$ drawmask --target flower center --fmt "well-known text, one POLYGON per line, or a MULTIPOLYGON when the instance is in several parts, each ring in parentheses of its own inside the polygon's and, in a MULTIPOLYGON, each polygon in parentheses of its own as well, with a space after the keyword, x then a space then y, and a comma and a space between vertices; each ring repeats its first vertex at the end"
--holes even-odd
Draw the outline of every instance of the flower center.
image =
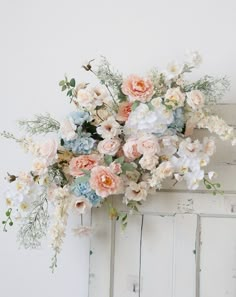
POLYGON ((103 185, 109 187, 112 185, 112 179, 108 176, 104 176, 104 174, 101 178, 103 185))

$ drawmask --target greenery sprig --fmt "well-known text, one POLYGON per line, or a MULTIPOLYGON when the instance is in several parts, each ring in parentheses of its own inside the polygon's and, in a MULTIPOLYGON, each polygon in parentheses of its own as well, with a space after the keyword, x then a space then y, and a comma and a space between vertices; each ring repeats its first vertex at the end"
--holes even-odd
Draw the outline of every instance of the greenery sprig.
POLYGON ((206 189, 211 190, 212 190, 213 195, 219 194, 222 195, 224 194, 224 191, 220 190, 221 186, 220 183, 214 183, 209 180, 205 178, 204 177, 203 181, 206 188, 206 189))
POLYGON ((12 209, 13 208, 10 208, 6 211, 5 216, 6 214, 6 219, 2 221, 3 227, 3 231, 5 232, 9 231, 7 229, 8 224, 11 228, 13 226, 13 222, 11 217, 12 209))

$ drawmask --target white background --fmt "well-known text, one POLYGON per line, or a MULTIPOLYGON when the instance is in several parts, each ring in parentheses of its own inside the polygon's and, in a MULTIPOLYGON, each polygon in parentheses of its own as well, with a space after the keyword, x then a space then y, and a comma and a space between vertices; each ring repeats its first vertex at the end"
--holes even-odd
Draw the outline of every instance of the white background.
MULTIPOLYGON (((133 73, 143 74, 153 66, 158 66, 162 69, 170 60, 177 59, 181 61, 186 49, 198 49, 203 55, 205 64, 195 73, 196 77, 206 73, 217 76, 226 75, 230 78, 233 86, 224 101, 235 103, 236 83, 236 70, 235 63, 236 41, 235 29, 236 25, 236 2, 232 0, 198 0, 160 1, 150 0, 140 1, 130 0, 109 1, 37 0, 0 0, 0 98, 1 102, 0 115, 0 130, 16 131, 16 119, 29 118, 34 114, 47 111, 59 119, 71 109, 67 99, 59 92, 58 83, 65 73, 83 81, 89 79, 88 74, 81 70, 81 65, 84 61, 104 55, 124 74, 133 73)), ((77 239, 70 236, 66 240, 64 250, 60 258, 58 272, 52 276, 48 268, 50 262, 51 252, 46 243, 43 250, 32 252, 19 250, 15 241, 15 230, 6 234, 0 233, 0 296, 39 297, 83 297, 87 297, 88 255, 89 249, 88 240, 77 239)), ((24 156, 19 148, 14 144, 1 139, 0 172, 1 188, 3 188, 3 178, 7 171, 13 173, 21 169, 30 168, 30 158, 24 156)), ((3 195, 1 195, 0 212, 4 211, 3 195)))

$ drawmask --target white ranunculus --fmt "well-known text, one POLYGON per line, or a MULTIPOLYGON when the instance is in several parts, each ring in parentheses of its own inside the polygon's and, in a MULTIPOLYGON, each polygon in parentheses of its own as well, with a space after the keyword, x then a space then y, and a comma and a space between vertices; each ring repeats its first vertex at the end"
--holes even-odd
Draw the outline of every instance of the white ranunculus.
POLYGON ((148 190, 149 188, 147 183, 145 182, 136 183, 131 181, 126 189, 125 194, 125 200, 127 201, 131 200, 135 201, 139 201, 146 200, 146 198, 148 194, 148 190))
POLYGON ((107 120, 103 121, 99 127, 97 127, 97 133, 99 134, 105 139, 113 138, 117 136, 121 133, 121 128, 119 124, 112 115, 107 120))
POLYGON ((193 90, 187 93, 187 102, 190 107, 194 110, 196 110, 200 109, 204 106, 205 100, 204 95, 201 91, 197 90, 193 90))

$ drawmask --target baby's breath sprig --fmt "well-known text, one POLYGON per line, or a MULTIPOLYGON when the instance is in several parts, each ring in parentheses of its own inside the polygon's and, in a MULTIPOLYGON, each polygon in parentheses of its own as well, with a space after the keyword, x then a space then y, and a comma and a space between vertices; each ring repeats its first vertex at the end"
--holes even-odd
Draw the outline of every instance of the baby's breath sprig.
POLYGON ((25 131, 31 135, 44 134, 50 133, 51 132, 55 132, 59 130, 60 128, 60 123, 56 120, 54 119, 48 114, 43 115, 39 114, 40 115, 35 115, 33 119, 31 120, 22 120, 18 122, 19 126, 25 130, 25 131))

